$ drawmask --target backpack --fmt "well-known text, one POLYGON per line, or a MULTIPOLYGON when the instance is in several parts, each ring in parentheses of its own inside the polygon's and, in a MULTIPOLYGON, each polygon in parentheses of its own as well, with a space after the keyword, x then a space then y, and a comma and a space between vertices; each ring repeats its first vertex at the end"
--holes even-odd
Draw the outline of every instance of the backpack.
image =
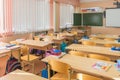
POLYGON ((48 78, 48 73, 47 69, 43 69, 41 72, 41 76, 45 78, 48 78))
POLYGON ((46 57, 50 55, 60 56, 59 55, 61 54, 61 50, 56 49, 52 48, 54 49, 51 49, 47 51, 46 51, 45 55, 46 57))
POLYGON ((60 50, 63 52, 65 52, 65 47, 66 49, 67 45, 65 42, 62 42, 60 45, 60 50))
POLYGON ((75 40, 74 38, 73 43, 78 44, 78 40, 76 38, 75 40))
POLYGON ((18 60, 19 59, 17 59, 11 55, 7 62, 5 74, 6 74, 13 71, 17 69, 21 69, 20 70, 22 69, 21 64, 18 60))

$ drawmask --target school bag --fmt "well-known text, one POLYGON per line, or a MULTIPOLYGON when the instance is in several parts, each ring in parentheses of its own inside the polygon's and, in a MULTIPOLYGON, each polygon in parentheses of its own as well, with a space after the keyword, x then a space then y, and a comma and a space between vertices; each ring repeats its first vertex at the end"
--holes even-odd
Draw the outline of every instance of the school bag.
POLYGON ((78 44, 78 40, 76 38, 75 40, 74 38, 73 43, 78 44))
POLYGON ((18 69, 22 70, 21 63, 17 60, 19 59, 17 59, 11 55, 7 62, 6 67, 6 69, 5 74, 9 73, 17 69, 18 69))
POLYGON ((47 50, 45 54, 46 57, 50 55, 60 56, 59 55, 61 54, 61 50, 56 49, 52 48, 54 49, 47 50))
POLYGON ((65 52, 65 49, 67 45, 65 42, 62 42, 60 45, 60 50, 63 52, 65 52))
POLYGON ((45 78, 48 78, 48 72, 46 68, 44 68, 41 72, 41 76, 45 78))

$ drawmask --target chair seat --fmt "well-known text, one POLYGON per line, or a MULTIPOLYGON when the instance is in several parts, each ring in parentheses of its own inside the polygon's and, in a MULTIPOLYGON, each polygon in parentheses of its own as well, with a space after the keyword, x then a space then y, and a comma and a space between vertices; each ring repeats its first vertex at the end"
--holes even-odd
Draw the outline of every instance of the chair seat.
MULTIPOLYGON (((51 80, 68 80, 68 75, 67 74, 58 73, 54 74, 51 78, 51 80)), ((71 80, 75 80, 76 79, 76 75, 78 74, 75 73, 71 75, 71 80)))

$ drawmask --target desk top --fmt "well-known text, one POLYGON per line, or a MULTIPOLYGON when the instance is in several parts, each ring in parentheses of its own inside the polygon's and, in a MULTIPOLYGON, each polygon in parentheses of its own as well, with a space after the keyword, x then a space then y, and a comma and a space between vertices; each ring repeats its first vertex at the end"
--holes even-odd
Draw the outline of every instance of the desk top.
POLYGON ((120 57, 120 51, 112 51, 111 48, 99 46, 92 46, 86 45, 76 44, 72 44, 67 47, 65 48, 68 49, 80 51, 93 53, 105 55, 116 56, 116 57, 120 57))
MULTIPOLYGON (((68 64, 71 65, 71 66, 75 71, 80 72, 86 73, 89 74, 100 77, 104 78, 102 77, 109 78, 115 80, 116 80, 120 79, 120 72, 116 70, 115 66, 114 68, 115 63, 113 62, 100 60, 91 58, 76 56, 67 54, 65 55, 61 58, 59 60, 68 64), (104 62, 112 65, 111 66, 107 71, 98 70, 93 68, 92 65, 96 63, 97 62, 99 61, 104 62), (119 79, 114 79, 117 78, 119 79)), ((53 59, 54 57, 49 56, 45 58, 41 61, 48 62, 49 59, 53 59)))
MULTIPOLYGON (((39 59, 39 57, 33 55, 29 55, 29 61, 33 61, 37 59, 39 59)), ((21 59, 25 61, 28 61, 28 55, 24 55, 26 56, 22 56, 21 59)))
POLYGON ((52 43, 50 42, 41 41, 31 40, 25 40, 18 43, 27 45, 36 46, 43 47, 48 45, 52 43))
POLYGON ((49 80, 47 79, 43 78, 39 76, 35 75, 31 73, 25 72, 20 70, 16 70, 0 78, 0 80, 49 80))
POLYGON ((21 46, 17 46, 15 45, 16 46, 6 47, 6 46, 11 44, 8 43, 0 42, 0 54, 7 53, 13 50, 21 48, 19 47, 21 46))

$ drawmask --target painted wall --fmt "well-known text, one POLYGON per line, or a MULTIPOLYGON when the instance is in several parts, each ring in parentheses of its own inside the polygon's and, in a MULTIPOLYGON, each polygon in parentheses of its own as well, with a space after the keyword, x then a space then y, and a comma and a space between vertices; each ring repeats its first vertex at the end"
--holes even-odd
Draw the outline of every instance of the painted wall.
POLYGON ((32 33, 28 34, 20 34, 7 37, 1 38, 0 37, 0 41, 4 42, 8 42, 9 43, 11 41, 13 41, 17 39, 32 39, 33 35, 32 33))
MULTIPOLYGON (((104 11, 105 9, 106 8, 113 8, 117 6, 113 5, 113 2, 116 2, 113 0, 103 0, 103 1, 89 2, 84 3, 80 3, 80 8, 84 8, 95 7, 101 7, 104 11)), ((120 34, 120 28, 112 28, 114 27, 110 28, 106 27, 105 24, 105 17, 103 21, 104 21, 103 24, 104 22, 104 26, 100 27, 92 27, 91 29, 91 33, 99 33, 112 34, 120 34)), ((80 10, 80 12, 81 12, 81 11, 80 10)), ((119 0, 119 1, 120 1, 120 0, 119 0)))

